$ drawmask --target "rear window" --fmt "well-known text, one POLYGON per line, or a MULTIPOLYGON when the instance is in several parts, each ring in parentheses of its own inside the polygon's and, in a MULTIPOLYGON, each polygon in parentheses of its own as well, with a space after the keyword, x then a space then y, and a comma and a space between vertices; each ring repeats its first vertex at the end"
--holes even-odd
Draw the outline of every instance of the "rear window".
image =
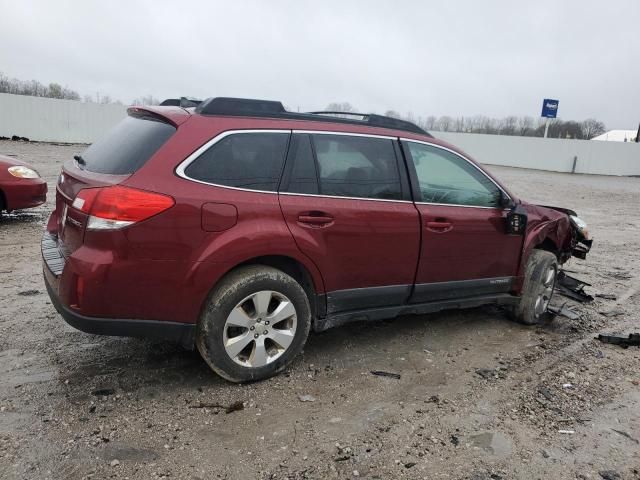
POLYGON ((108 174, 130 174, 142 167, 153 155, 176 131, 175 127, 161 121, 148 118, 127 117, 111 130, 108 134, 97 141, 84 151, 81 156, 84 161, 83 169, 93 172, 108 174))

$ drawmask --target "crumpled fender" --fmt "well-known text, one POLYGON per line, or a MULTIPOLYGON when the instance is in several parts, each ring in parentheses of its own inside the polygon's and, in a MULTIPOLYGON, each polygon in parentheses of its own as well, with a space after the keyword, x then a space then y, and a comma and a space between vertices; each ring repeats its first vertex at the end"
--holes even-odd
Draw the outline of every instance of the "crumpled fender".
POLYGON ((559 263, 564 263, 571 257, 571 253, 575 242, 575 237, 568 214, 562 211, 556 210, 552 208, 535 205, 522 201, 521 204, 526 211, 527 215, 527 224, 520 263, 518 270, 517 290, 520 291, 524 278, 524 270, 530 254, 533 249, 547 240, 552 242, 559 253, 559 263))

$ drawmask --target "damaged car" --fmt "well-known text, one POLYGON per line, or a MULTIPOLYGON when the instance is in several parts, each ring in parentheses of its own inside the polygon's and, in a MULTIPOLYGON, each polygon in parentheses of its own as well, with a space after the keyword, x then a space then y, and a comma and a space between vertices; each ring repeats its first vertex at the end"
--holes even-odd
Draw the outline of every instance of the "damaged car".
POLYGON ((460 149, 436 139, 413 123, 373 114, 297 113, 287 112, 280 102, 229 98, 212 98, 184 105, 129 108, 127 118, 110 133, 64 164, 56 188, 56 204, 42 241, 44 279, 53 304, 69 324, 87 333, 169 339, 198 350, 212 370, 233 383, 263 379, 282 371, 301 352, 310 333, 358 320, 374 320, 491 304, 504 305, 516 321, 534 325, 545 315, 561 267, 572 255, 584 259, 592 244, 586 224, 572 210, 527 204, 460 149))

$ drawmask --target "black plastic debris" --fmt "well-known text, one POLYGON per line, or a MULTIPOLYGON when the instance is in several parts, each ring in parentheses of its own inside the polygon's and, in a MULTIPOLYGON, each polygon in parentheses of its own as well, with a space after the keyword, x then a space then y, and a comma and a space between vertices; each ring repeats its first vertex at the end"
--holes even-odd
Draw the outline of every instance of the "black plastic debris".
POLYGON ((576 320, 580 319, 580 314, 575 311, 569 307, 565 304, 558 307, 553 306, 549 305, 546 310, 554 315, 558 315, 563 316, 572 320, 576 320))
POLYGON ((625 349, 631 346, 636 346, 640 347, 640 333, 634 333, 628 335, 628 337, 608 335, 604 335, 600 334, 595 338, 600 341, 604 343, 608 343, 618 345, 625 349))
POLYGON ((383 371, 371 371, 370 373, 377 376, 387 377, 397 379, 401 379, 401 375, 400 374, 383 371))
POLYGON ((561 270, 558 274, 555 288, 557 293, 566 297, 582 303, 592 302, 595 299, 584 291, 584 286, 590 286, 592 285, 570 276, 561 270))

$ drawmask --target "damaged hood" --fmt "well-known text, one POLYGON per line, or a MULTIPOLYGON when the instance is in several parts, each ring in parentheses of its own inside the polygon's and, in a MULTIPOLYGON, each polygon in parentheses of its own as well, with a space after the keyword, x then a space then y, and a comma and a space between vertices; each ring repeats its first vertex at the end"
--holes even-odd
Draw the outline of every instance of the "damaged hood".
POLYGON ((579 226, 571 217, 578 217, 575 211, 566 208, 536 205, 521 200, 521 204, 527 213, 527 236, 534 245, 552 242, 554 249, 560 253, 560 261, 565 263, 572 255, 584 259, 591 246, 591 241, 579 226))

